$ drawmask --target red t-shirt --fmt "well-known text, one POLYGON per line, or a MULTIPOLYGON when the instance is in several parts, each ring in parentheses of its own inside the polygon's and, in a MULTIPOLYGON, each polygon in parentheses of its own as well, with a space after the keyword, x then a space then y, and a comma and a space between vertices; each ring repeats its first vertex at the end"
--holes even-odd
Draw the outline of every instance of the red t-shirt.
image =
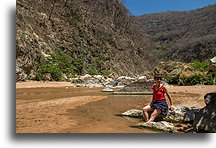
POLYGON ((165 92, 163 90, 164 85, 163 85, 160 87, 159 88, 156 92, 155 88, 155 84, 153 85, 152 86, 153 92, 154 100, 162 100, 166 99, 164 94, 165 92))

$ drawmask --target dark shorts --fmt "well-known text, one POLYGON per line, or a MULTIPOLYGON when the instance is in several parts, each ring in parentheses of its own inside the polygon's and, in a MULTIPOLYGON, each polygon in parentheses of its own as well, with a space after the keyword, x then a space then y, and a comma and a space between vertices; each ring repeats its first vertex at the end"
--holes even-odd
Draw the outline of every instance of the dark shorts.
POLYGON ((166 115, 167 115, 169 109, 165 99, 163 100, 154 100, 154 101, 151 105, 150 104, 151 108, 156 109, 160 109, 161 110, 161 114, 166 115))

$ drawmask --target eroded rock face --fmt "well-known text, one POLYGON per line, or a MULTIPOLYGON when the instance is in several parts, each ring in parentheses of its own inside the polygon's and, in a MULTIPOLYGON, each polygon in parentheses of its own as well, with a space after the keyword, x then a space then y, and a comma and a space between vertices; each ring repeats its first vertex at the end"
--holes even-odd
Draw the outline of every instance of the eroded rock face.
POLYGON ((203 108, 195 115, 194 128, 196 131, 197 132, 206 132, 215 133, 216 131, 216 120, 215 116, 216 108, 216 94, 215 92, 213 93, 207 93, 204 97, 204 101, 205 99, 206 106, 203 108))

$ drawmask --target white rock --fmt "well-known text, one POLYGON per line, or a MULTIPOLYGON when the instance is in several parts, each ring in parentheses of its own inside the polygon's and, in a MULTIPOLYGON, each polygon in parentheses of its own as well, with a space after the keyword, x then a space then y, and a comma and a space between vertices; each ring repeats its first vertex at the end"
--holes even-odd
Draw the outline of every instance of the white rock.
POLYGON ((146 81, 147 79, 147 77, 145 76, 140 76, 139 78, 138 76, 138 81, 146 81))
POLYGON ((91 75, 87 74, 85 75, 80 77, 79 79, 83 79, 83 80, 87 79, 91 79, 93 77, 91 75))
POLYGON ((142 110, 132 109, 127 111, 121 114, 125 116, 138 117, 143 117, 143 111, 142 110))
POLYGON ((173 132, 174 128, 174 125, 171 123, 165 121, 161 121, 159 122, 146 122, 142 124, 141 125, 141 126, 150 128, 154 128, 170 132, 173 132))
POLYGON ((114 90, 108 87, 106 87, 101 91, 106 92, 113 92, 114 90))

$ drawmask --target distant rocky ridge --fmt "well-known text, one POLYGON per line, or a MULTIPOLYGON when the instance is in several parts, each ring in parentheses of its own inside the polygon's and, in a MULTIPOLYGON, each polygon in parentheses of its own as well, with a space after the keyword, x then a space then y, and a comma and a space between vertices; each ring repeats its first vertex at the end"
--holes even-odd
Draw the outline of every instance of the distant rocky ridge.
POLYGON ((154 45, 154 50, 157 50, 159 54, 158 55, 159 58, 163 58, 164 61, 168 60, 175 61, 179 61, 187 63, 196 60, 203 61, 210 57, 215 56, 215 27, 216 23, 215 18, 216 8, 215 10, 216 4, 214 4, 205 7, 190 11, 170 11, 158 13, 146 14, 134 17, 136 23, 140 25, 140 27, 145 31, 155 44, 154 45))

